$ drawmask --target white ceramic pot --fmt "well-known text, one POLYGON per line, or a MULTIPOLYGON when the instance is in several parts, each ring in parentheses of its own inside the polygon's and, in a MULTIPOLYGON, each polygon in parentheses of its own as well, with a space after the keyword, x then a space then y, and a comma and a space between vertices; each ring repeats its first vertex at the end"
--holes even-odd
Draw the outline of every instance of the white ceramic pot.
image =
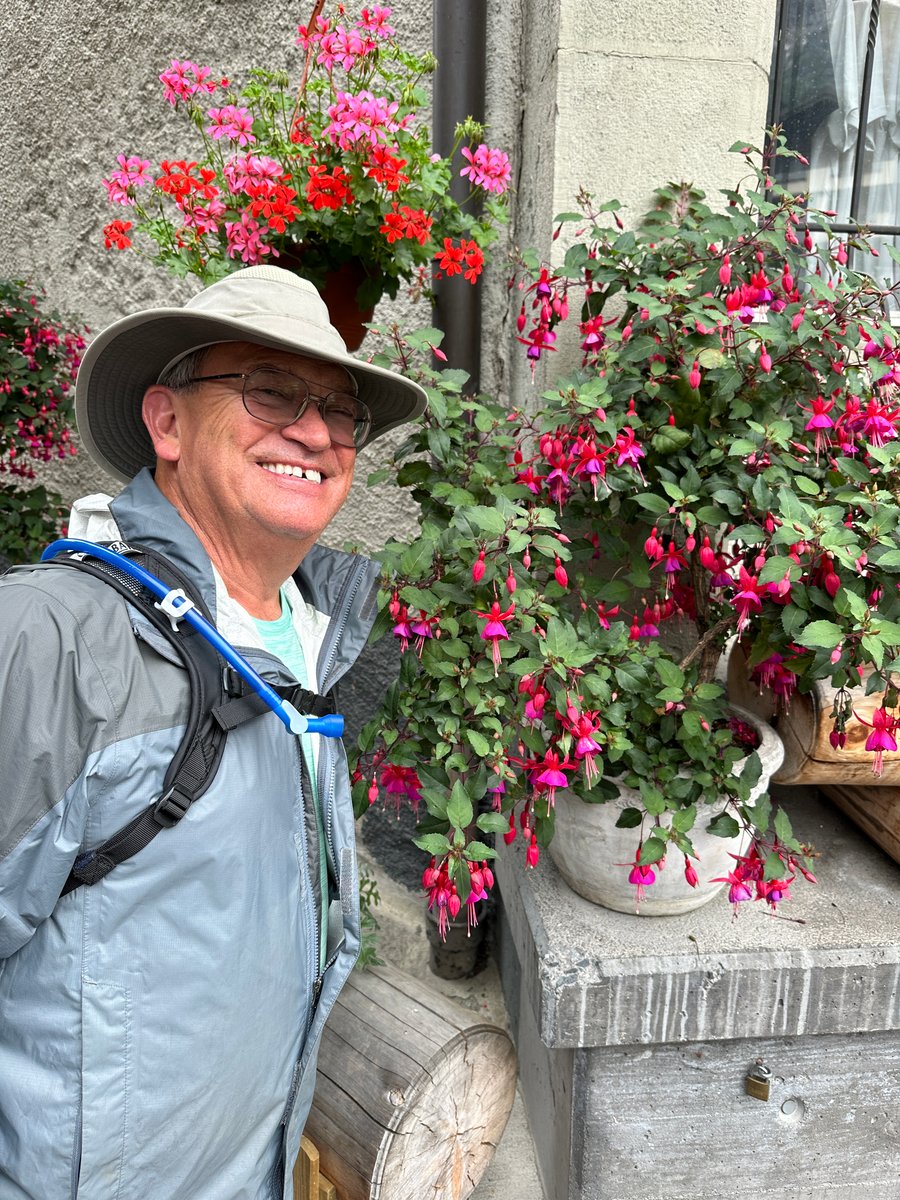
MULTIPOLYGON (((636 905, 636 887, 628 881, 628 865, 634 861, 640 835, 640 828, 620 829, 615 826, 623 807, 640 807, 639 794, 622 785, 620 799, 591 805, 563 791, 556 794, 556 826, 549 853, 568 885, 581 896, 614 911, 650 916, 679 915, 704 905, 723 889, 724 884, 709 882, 716 877, 724 877, 735 865, 730 855, 743 853, 748 839, 746 832, 731 840, 708 833, 707 827, 720 810, 716 805, 700 810, 696 824, 689 834, 699 858, 694 864, 700 882, 693 889, 684 878, 682 855, 673 847, 662 870, 655 869, 656 881, 646 888, 640 906, 636 905)), ((732 708, 733 713, 756 729, 762 741, 757 751, 762 764, 760 779, 751 794, 751 802, 767 790, 769 779, 778 769, 784 757, 783 743, 772 728, 744 709, 732 708)))

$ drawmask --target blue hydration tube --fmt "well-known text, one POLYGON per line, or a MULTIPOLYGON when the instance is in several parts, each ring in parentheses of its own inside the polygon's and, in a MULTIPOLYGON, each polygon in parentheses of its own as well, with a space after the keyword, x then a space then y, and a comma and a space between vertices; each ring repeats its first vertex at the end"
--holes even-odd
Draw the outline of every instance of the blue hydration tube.
POLYGON ((280 697, 239 653, 199 611, 181 589, 171 589, 161 580, 123 554, 85 540, 73 539, 59 539, 50 544, 41 555, 41 561, 48 561, 61 552, 81 553, 105 562, 135 579, 157 598, 156 606, 168 617, 174 630, 183 619, 210 643, 218 653, 268 705, 291 733, 299 735, 308 732, 340 739, 344 730, 344 718, 340 713, 319 718, 300 714, 294 706, 280 697))

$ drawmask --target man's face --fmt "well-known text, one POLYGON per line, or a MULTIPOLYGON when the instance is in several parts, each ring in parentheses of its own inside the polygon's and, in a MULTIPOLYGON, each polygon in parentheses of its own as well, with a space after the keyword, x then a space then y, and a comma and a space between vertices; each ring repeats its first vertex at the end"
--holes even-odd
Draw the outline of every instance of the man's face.
MULTIPOLYGON (((256 419, 242 406, 240 378, 203 382, 174 396, 177 427, 177 455, 174 470, 165 472, 175 493, 171 496, 205 540, 226 553, 259 554, 274 539, 296 542, 299 562, 343 504, 351 485, 356 455, 355 449, 334 444, 314 402, 294 424, 280 428, 256 419), (302 468, 304 477, 283 468, 302 468)), ((307 381, 311 395, 323 396, 329 392, 354 390, 348 373, 338 365, 248 343, 225 343, 209 349, 200 372, 203 376, 247 372, 263 366, 287 371, 307 381)))

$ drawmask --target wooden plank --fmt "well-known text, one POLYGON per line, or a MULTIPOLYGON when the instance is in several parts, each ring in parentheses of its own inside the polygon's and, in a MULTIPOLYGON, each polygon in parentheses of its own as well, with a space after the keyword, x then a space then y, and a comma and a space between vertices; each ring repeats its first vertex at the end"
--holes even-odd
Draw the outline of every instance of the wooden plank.
POLYGON ((304 1135, 301 1139, 300 1151, 295 1163, 293 1173, 293 1187, 296 1200, 318 1200, 319 1194, 319 1153, 314 1143, 304 1135))
POLYGON ((900 863, 900 787, 862 787, 847 785, 834 785, 822 787, 823 793, 860 827, 878 845, 895 861, 900 863))

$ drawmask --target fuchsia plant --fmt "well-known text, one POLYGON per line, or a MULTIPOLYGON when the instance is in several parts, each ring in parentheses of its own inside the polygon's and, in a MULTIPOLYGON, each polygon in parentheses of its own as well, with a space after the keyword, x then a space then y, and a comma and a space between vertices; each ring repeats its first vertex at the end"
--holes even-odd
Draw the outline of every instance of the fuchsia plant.
POLYGON ((103 228, 105 246, 116 251, 131 248, 133 231, 150 239, 153 260, 181 275, 192 273, 208 283, 243 265, 266 262, 295 267, 299 250, 304 274, 321 288, 326 274, 351 261, 365 271, 356 296, 362 309, 371 308, 384 293, 395 297, 401 279, 428 291, 435 274, 460 275, 474 284, 481 273, 486 251, 505 215, 511 167, 506 154, 483 143, 484 127, 470 119, 458 127, 455 146, 447 158, 434 153, 422 112, 428 98, 421 82, 437 65, 432 54, 413 55, 397 44, 389 7, 370 6, 353 18, 343 5, 328 6, 317 0, 308 21, 298 29, 293 82, 283 70, 255 69, 240 89, 210 67, 176 59, 160 75, 164 98, 191 124, 198 149, 180 148, 156 168, 139 154, 122 154, 104 182, 109 200, 126 211, 103 228), (462 206, 449 195, 453 175, 468 178, 472 190, 462 206))
POLYGON ((27 486, 35 477, 35 464, 72 457, 76 452, 72 437, 74 378, 85 346, 84 335, 87 331, 72 319, 47 310, 44 294, 21 280, 0 280, 0 482, 0 534, 0 554, 15 562, 30 561, 57 534, 59 497, 40 486, 27 486))
POLYGON ((811 851, 795 839, 786 813, 765 796, 748 803, 760 767, 753 749, 740 776, 731 770, 749 751, 732 727, 715 668, 728 640, 737 634, 747 648, 754 676, 782 707, 822 678, 836 687, 833 741, 842 745, 863 670, 883 699, 867 742, 877 773, 883 752, 896 749, 900 583, 900 347, 887 315, 896 291, 848 269, 845 242, 807 229, 828 219, 772 183, 771 156, 788 152, 776 138, 764 153, 743 149, 748 176, 716 212, 688 185, 668 185, 635 233, 621 228, 615 203, 599 206, 583 194, 580 212, 559 218, 572 239, 558 268, 527 255, 513 284, 522 292, 518 333, 531 363, 541 362, 575 328, 582 366, 543 393, 536 412, 463 396, 464 376, 416 364, 437 334, 394 335, 393 361, 416 371, 430 391, 431 414, 398 451, 400 484, 411 488, 422 509, 422 529, 413 543, 387 547, 381 627, 406 641, 399 681, 361 738, 355 797, 360 813, 384 790, 386 773, 404 767, 424 809, 417 843, 433 860, 424 878, 434 903, 466 902, 492 854, 484 833, 523 843, 530 866, 553 833, 555 791, 564 786, 590 804, 614 797, 620 781, 639 792, 640 806, 624 810, 618 824, 635 829, 636 861, 623 867, 641 890, 678 860, 690 884, 702 873, 690 836, 696 820, 708 824, 711 804, 727 807, 708 827, 726 837, 748 827, 752 846, 732 871, 731 900, 782 901, 797 873, 811 878, 811 851), (413 653, 412 623, 428 626, 413 653))

